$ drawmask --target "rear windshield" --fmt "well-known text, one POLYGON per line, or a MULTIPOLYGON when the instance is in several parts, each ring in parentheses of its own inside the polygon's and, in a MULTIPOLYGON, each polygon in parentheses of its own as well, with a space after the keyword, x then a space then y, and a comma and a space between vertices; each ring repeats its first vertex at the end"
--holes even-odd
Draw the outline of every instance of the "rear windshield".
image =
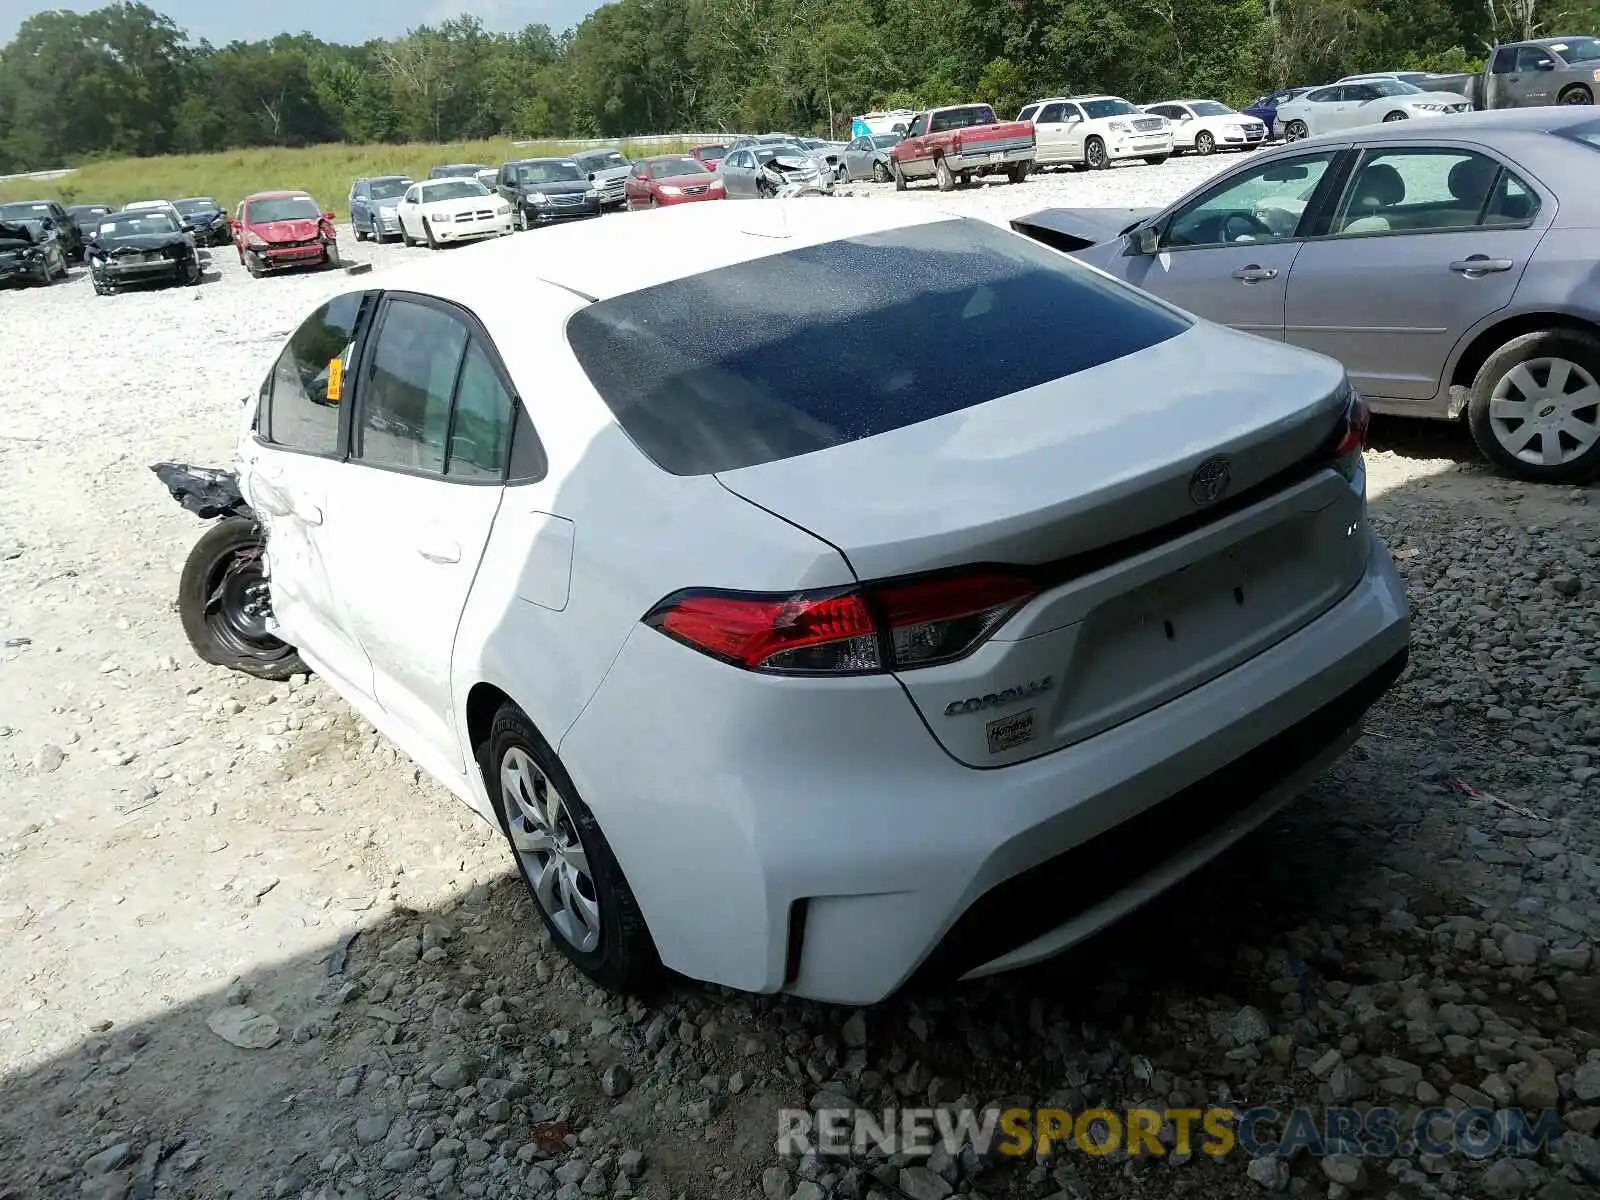
POLYGON ((1189 322, 1157 303, 1042 246, 983 221, 959 218, 807 247, 681 279, 592 304, 571 317, 566 331, 577 359, 625 432, 658 466, 675 475, 698 475, 775 461, 877 435, 967 408, 1135 353, 1186 331, 1189 322))

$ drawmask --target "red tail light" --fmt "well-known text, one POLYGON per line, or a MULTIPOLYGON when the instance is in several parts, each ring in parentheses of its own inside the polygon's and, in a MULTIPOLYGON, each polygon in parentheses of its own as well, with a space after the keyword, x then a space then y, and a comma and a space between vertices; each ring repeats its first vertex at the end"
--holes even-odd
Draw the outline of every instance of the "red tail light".
POLYGON ((1327 457, 1337 462, 1360 451, 1364 447, 1370 426, 1370 411, 1361 395, 1352 387, 1348 405, 1340 423, 1330 437, 1328 443, 1327 457))
POLYGON ((862 588, 776 595, 691 590, 668 598, 644 617, 645 623, 690 647, 746 669, 772 673, 861 674, 947 663, 971 653, 1038 591, 1035 585, 1021 576, 998 570, 982 570, 962 574, 868 585, 862 588))

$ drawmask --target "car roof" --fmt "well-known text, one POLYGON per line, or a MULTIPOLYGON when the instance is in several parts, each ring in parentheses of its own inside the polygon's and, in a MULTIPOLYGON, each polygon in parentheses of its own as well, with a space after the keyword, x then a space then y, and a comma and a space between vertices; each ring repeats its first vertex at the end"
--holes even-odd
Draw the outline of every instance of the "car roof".
POLYGON ((838 240, 951 219, 956 215, 934 204, 899 200, 864 202, 793 199, 751 204, 697 204, 673 206, 627 221, 582 221, 542 231, 540 237, 503 239, 492 246, 472 247, 462 252, 403 264, 385 272, 384 286, 436 295, 473 309, 480 298, 492 306, 514 305, 531 276, 592 300, 603 300, 732 265, 838 240))

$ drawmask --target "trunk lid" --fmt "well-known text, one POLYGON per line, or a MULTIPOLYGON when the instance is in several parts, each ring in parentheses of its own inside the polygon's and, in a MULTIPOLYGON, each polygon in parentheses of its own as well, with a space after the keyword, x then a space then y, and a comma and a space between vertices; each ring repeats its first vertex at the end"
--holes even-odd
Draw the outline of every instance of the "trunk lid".
POLYGON ((1202 323, 1176 338, 1069 377, 906 427, 805 455, 717 474, 730 491, 835 545, 863 581, 986 564, 1019 566, 1039 582, 1040 592, 973 653, 953 663, 902 671, 900 677, 934 735, 955 758, 974 766, 1002 766, 1071 744, 1191 689, 1271 645, 1326 610, 1359 579, 1366 558, 1361 496, 1337 474, 1303 468, 1336 427, 1343 410, 1343 371, 1328 359, 1202 323), (1195 499, 1197 468, 1219 454, 1228 457, 1229 477, 1222 499, 1204 512, 1195 499), (1251 371, 1196 370, 1196 364, 1246 361, 1251 371))

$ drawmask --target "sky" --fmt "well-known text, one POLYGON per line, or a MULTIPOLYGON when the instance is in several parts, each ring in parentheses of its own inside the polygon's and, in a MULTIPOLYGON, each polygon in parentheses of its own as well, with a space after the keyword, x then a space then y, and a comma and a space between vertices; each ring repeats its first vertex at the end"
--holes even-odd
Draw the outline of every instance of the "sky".
MULTIPOLYGON (((493 31, 515 31, 531 23, 545 23, 556 33, 574 25, 600 4, 601 0, 375 0, 369 3, 353 3, 348 0, 256 0, 247 4, 214 0, 142 0, 150 7, 168 16, 195 40, 205 39, 218 46, 234 40, 262 40, 283 32, 309 32, 327 42, 358 43, 370 38, 395 36, 416 25, 437 22, 465 13, 475 14, 493 31)), ((58 0, 52 4, 33 0, 0 0, 0 44, 10 41, 25 18, 39 11, 62 8, 82 12, 101 7, 105 0, 58 0)))

